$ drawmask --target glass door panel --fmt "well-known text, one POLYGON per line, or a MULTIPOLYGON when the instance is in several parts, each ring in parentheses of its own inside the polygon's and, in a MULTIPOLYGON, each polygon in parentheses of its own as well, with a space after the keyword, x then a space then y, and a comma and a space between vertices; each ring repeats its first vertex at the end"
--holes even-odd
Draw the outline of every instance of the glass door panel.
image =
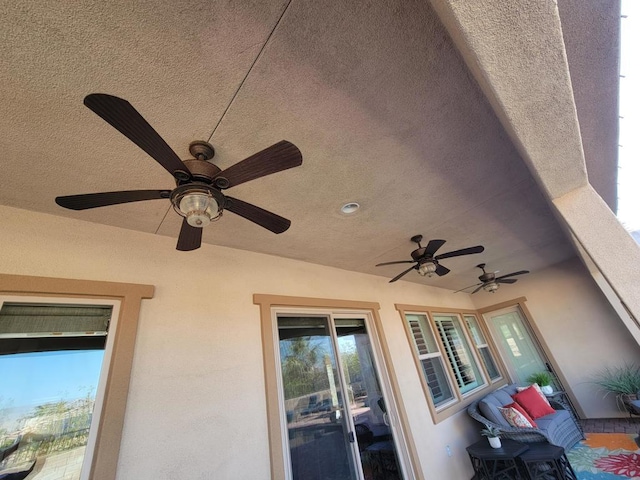
POLYGON ((402 478, 384 397, 380 385, 374 362, 372 348, 364 319, 336 319, 335 324, 340 362, 346 389, 350 414, 353 420, 358 451, 365 480, 397 480, 402 478))
POLYGON ((548 370, 545 361, 521 316, 520 312, 517 308, 506 312, 489 313, 484 315, 489 319, 489 323, 497 343, 515 382, 526 385, 528 376, 534 373, 548 370))
POLYGON ((336 361, 329 321, 327 317, 278 317, 279 346, 290 459, 293 480, 355 480, 359 478, 359 469, 353 453, 355 440, 345 409, 343 393, 336 361))

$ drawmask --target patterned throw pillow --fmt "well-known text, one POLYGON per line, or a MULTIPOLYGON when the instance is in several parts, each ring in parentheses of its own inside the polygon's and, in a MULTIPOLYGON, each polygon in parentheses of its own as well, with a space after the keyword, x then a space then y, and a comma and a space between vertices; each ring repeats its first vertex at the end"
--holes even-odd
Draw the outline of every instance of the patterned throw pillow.
POLYGON ((517 391, 520 392, 529 388, 532 387, 536 390, 548 405, 550 405, 550 404, 547 398, 541 390, 539 385, 536 383, 534 383, 526 387, 517 387, 517 391))
POLYGON ((510 425, 515 427, 528 428, 534 427, 535 422, 533 424, 528 420, 526 416, 522 414, 519 410, 515 408, 510 406, 504 407, 498 407, 498 409, 510 425))

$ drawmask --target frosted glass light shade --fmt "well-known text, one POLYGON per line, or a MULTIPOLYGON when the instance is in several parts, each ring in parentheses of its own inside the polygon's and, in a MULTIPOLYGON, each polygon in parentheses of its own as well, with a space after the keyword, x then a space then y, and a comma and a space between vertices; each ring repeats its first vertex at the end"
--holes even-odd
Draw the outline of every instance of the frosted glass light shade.
POLYGON ((493 293, 498 290, 499 286, 500 285, 494 282, 491 282, 486 284, 481 288, 486 291, 492 293, 493 293))
POLYGON ((418 273, 423 276, 426 276, 431 277, 436 270, 437 268, 436 264, 432 262, 425 262, 420 265, 418 269, 418 273))
POLYGON ((180 201, 179 206, 180 211, 185 217, 189 225, 200 228, 207 226, 211 222, 212 218, 217 217, 219 208, 218 204, 212 196, 202 192, 187 193, 180 201))

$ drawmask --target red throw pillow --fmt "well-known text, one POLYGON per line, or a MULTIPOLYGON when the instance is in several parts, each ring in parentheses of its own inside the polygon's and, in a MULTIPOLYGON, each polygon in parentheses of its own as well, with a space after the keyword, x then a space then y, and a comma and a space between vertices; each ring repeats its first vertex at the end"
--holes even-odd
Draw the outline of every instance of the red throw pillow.
POLYGON ((533 387, 530 387, 512 396, 515 402, 519 404, 529 415, 534 420, 549 414, 555 413, 555 410, 549 405, 545 401, 542 397, 533 387))
POLYGON ((521 405, 516 402, 514 402, 502 408, 513 408, 522 414, 531 425, 534 429, 538 427, 536 423, 521 405))

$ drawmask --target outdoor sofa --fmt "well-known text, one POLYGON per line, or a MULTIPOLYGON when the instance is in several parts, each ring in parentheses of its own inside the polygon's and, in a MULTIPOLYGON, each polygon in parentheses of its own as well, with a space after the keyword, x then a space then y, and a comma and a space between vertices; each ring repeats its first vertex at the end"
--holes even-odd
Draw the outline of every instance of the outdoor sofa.
POLYGON ((487 427, 491 426, 500 429, 502 438, 507 438, 526 443, 547 442, 554 445, 563 447, 567 451, 584 438, 582 430, 577 422, 571 411, 562 404, 553 400, 548 400, 555 412, 536 419, 537 428, 511 426, 497 407, 504 407, 514 402, 512 395, 518 393, 517 385, 511 384, 494 391, 469 406, 467 412, 471 417, 487 427))

